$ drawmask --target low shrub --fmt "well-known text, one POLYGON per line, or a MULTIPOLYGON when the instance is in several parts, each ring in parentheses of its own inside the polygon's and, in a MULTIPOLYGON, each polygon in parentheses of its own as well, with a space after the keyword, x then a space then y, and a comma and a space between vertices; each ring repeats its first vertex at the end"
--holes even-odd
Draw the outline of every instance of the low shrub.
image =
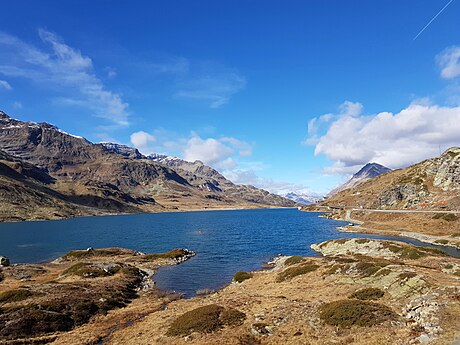
POLYGON ((212 333, 227 325, 230 326, 241 325, 246 317, 247 316, 243 313, 234 309, 226 309, 223 307, 212 303, 211 305, 203 306, 187 312, 177 318, 171 325, 166 334, 169 336, 183 336, 188 335, 194 332, 205 333, 212 333))
POLYGON ((326 324, 347 328, 353 326, 369 327, 380 324, 387 321, 396 319, 396 315, 389 307, 372 302, 356 300, 340 300, 324 304, 320 309, 320 317, 326 324))
POLYGON ((407 280, 415 277, 418 275, 414 272, 403 272, 398 275, 398 276, 400 280, 407 280))
POLYGON ((449 243, 449 241, 445 239, 438 239, 440 240, 436 240, 435 243, 439 244, 443 244, 444 245, 449 243))
POLYGON ((449 222, 458 220, 459 218, 459 217, 452 213, 438 213, 431 218, 435 219, 439 219, 444 220, 449 222))
POLYGON ((240 272, 235 273, 233 277, 233 281, 240 283, 241 283, 244 281, 253 277, 253 274, 249 272, 240 271, 240 272))
POLYGON ((164 259, 178 259, 188 254, 189 254, 189 252, 183 249, 174 249, 165 253, 153 254, 147 254, 142 256, 141 258, 146 261, 152 261, 163 258, 164 259))
POLYGON ((4 273, 0 271, 0 282, 2 282, 5 278, 4 274, 2 274, 4 273))
POLYGON ((64 259, 71 260, 80 260, 90 258, 96 256, 115 256, 120 255, 125 253, 123 249, 117 248, 106 248, 102 249, 96 249, 80 250, 76 250, 70 251, 63 256, 64 259))
POLYGON ((360 275, 364 277, 368 277, 373 275, 383 268, 391 264, 391 262, 384 260, 375 259, 367 258, 362 258, 362 260, 357 263, 356 262, 355 268, 360 274, 360 275))
POLYGON ((8 303, 21 301, 31 297, 35 294, 34 293, 26 289, 18 289, 14 290, 11 290, 0 293, 0 303, 8 303))
POLYGON ((320 267, 319 266, 313 263, 306 263, 299 266, 291 267, 290 267, 286 269, 282 272, 278 274, 277 278, 277 282, 283 282, 283 281, 291 279, 297 276, 309 273, 314 271, 318 269, 320 267))
POLYGON ((61 274, 65 276, 68 275, 72 275, 81 277, 86 278, 95 278, 102 277, 111 276, 115 274, 121 270, 121 266, 117 265, 109 268, 110 269, 103 269, 92 264, 88 263, 78 263, 73 265, 67 269, 61 274))
POLYGON ((305 261, 305 258, 300 256, 292 256, 288 258, 287 258, 284 263, 287 266, 289 266, 297 264, 302 262, 305 261))
POLYGON ((238 339, 238 345, 259 345, 261 344, 260 340, 255 337, 252 335, 245 334, 245 335, 240 336, 238 339))
POLYGON ((378 288, 365 288, 360 290, 359 290, 351 294, 349 298, 352 298, 362 300, 373 300, 381 298, 384 296, 384 291, 378 288))
POLYGON ((356 239, 355 242, 359 244, 363 244, 368 243, 371 241, 368 239, 365 238, 361 239, 356 239))
POLYGON ((385 248, 399 255, 400 258, 405 259, 418 259, 425 256, 430 255, 439 255, 443 256, 448 255, 444 252, 436 248, 423 247, 407 246, 400 245, 394 244, 386 244, 385 248))
POLYGON ((242 312, 232 308, 228 308, 230 309, 226 309, 220 314, 220 319, 224 325, 233 326, 241 326, 246 318, 246 314, 242 312))

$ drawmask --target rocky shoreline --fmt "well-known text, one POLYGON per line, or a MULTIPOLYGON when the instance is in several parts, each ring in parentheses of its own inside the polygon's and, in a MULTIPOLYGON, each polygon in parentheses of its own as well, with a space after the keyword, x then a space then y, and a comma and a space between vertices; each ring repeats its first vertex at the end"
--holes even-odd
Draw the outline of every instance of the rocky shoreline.
POLYGON ((211 291, 186 300, 179 295, 160 291, 151 284, 151 277, 160 266, 178 264, 193 256, 193 251, 178 249, 162 254, 146 254, 122 248, 92 249, 73 251, 51 263, 40 265, 14 265, 1 268, 0 303, 0 344, 22 344, 43 343, 64 344, 245 344, 416 344, 420 343, 451 344, 460 338, 460 269, 460 259, 450 257, 441 252, 423 247, 416 247, 399 242, 362 239, 341 239, 311 245, 322 257, 278 256, 261 271, 236 273, 233 283, 216 292, 211 291))

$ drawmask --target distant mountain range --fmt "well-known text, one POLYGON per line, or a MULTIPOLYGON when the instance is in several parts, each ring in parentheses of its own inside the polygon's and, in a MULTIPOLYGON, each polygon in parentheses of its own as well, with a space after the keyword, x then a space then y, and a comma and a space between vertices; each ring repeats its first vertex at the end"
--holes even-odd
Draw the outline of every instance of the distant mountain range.
POLYGON ((353 188, 366 181, 391 171, 391 169, 377 163, 369 163, 364 166, 356 173, 344 184, 332 190, 327 196, 331 196, 336 194, 347 189, 353 188))
POLYGON ((318 195, 305 194, 299 193, 291 192, 283 195, 284 197, 294 201, 295 202, 299 204, 306 205, 313 204, 323 199, 323 197, 318 195))
POLYGON ((51 219, 82 215, 120 213, 126 213, 213 208, 290 207, 297 205, 293 201, 251 186, 233 184, 214 169, 198 161, 189 162, 176 158, 159 155, 144 156, 137 149, 122 145, 111 143, 94 144, 83 138, 69 134, 50 124, 18 121, 0 111, 0 220, 43 219, 51 219))

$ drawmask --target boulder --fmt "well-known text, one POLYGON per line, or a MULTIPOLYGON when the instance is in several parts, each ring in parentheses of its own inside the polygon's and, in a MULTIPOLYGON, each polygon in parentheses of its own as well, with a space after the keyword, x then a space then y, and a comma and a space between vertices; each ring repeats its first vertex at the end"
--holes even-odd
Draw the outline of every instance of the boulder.
POLYGON ((0 266, 2 266, 6 267, 10 265, 10 261, 7 257, 3 256, 0 256, 0 266))

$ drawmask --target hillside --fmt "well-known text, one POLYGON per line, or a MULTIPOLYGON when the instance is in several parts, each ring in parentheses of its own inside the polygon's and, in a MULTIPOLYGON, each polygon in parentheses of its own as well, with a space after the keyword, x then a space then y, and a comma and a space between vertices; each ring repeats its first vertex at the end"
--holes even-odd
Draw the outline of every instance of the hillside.
POLYGON ((319 204, 309 209, 318 211, 331 210, 334 218, 339 218, 364 222, 361 228, 367 232, 393 232, 406 231, 430 234, 440 236, 447 235, 458 236, 460 228, 460 218, 458 214, 449 214, 449 212, 460 211, 460 148, 455 147, 447 150, 438 157, 432 158, 406 168, 389 172, 362 183, 355 187, 340 192, 328 198, 319 204), (370 210, 406 210, 408 213, 382 212, 376 212, 370 210), (424 211, 413 213, 409 211, 424 211))
POLYGON ((183 161, 183 165, 200 165, 193 172, 182 168, 171 166, 142 155, 135 149, 115 144, 94 144, 83 138, 66 133, 54 126, 47 123, 24 122, 14 119, 0 111, 0 146, 3 164, 12 169, 2 168, 0 177, 4 186, 0 203, 0 220, 7 220, 39 218, 50 219, 86 214, 147 212, 171 210, 184 210, 209 208, 274 207, 296 206, 294 202, 250 186, 238 186, 227 180, 215 170, 200 163, 190 163, 183 161), (207 171, 213 172, 209 177, 207 171), (30 199, 34 202, 23 202, 30 199))

